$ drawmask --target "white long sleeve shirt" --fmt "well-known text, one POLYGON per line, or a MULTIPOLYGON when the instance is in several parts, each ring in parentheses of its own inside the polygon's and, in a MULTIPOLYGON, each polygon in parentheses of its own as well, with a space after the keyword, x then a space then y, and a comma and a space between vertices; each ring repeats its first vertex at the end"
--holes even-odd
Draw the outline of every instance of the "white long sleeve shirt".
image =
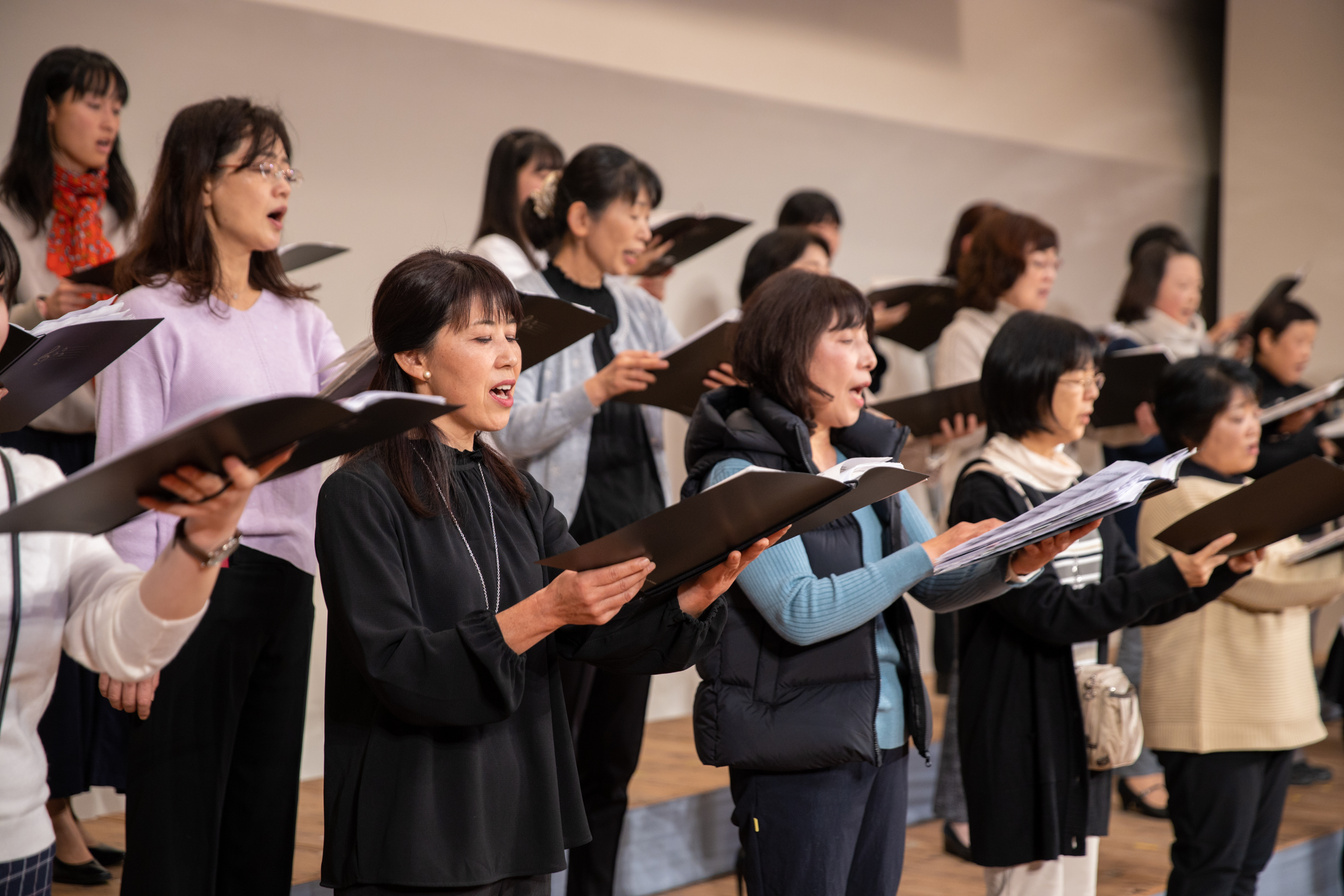
MULTIPOLYGON (((169 621, 154 616, 141 601, 139 587, 143 572, 120 559, 103 537, 51 532, 20 534, 21 612, 19 633, 8 697, 0 723, 0 863, 40 853, 55 840, 44 803, 48 797, 46 756, 37 733, 38 723, 51 697, 62 649, 83 665, 126 681, 144 680, 174 657, 205 612, 204 608, 191 618, 169 621)), ((63 479, 57 465, 48 459, 3 449, 13 465, 19 501, 54 486, 63 479)), ((14 596, 10 536, 0 534, 0 651, 7 650, 14 596)), ((7 490, 0 484, 0 501, 7 503, 7 490)))

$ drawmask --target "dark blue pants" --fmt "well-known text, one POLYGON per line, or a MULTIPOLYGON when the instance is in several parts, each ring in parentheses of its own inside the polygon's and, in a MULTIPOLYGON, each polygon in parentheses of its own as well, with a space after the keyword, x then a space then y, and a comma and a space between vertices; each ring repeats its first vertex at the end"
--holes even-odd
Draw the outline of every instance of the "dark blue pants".
POLYGON ((729 769, 734 808, 733 816, 746 857, 742 871, 749 896, 818 896, 893 896, 898 888, 903 866, 908 789, 908 747, 883 751, 881 768, 862 761, 820 771, 776 773, 729 769))
POLYGON ((1202 754, 1168 751, 1155 751, 1164 768, 1175 840, 1171 849, 1172 870, 1167 891, 1168 896, 1250 896, 1255 893, 1258 876, 1272 856, 1289 784, 1292 750, 1246 752, 1240 751, 1202 754))

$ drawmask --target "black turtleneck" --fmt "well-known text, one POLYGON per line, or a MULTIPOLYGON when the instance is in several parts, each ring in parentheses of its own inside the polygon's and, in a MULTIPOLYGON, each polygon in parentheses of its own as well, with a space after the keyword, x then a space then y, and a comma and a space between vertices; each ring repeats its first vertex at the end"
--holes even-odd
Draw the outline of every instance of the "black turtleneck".
MULTIPOLYGON (((648 516, 665 507, 660 478, 645 427, 641 406, 617 401, 605 402, 593 419, 583 490, 569 530, 579 543, 586 543, 648 516)), ((619 314, 615 299, 605 285, 591 289, 575 283, 553 264, 542 273, 559 298, 588 308, 610 319, 611 323, 593 335, 593 354, 595 365, 599 372, 616 357, 610 339, 619 325, 619 314)))

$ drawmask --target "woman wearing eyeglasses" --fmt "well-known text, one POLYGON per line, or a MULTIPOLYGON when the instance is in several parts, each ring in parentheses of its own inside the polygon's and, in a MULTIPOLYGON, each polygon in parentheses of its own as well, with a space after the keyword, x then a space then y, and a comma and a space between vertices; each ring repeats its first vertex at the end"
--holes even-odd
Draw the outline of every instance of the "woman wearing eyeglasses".
MULTIPOLYGON (((1218 552, 1234 538, 1226 534, 1193 556, 1176 553, 1142 570, 1114 520, 1108 517, 1097 530, 1058 555, 1037 579, 992 601, 959 611, 958 730, 973 860, 984 867, 987 895, 1087 896, 1096 892, 1097 838, 1106 833, 1110 806, 1110 773, 1089 769, 1074 665, 1106 661, 1099 640, 1125 625, 1160 624, 1203 606, 1223 592, 1255 563, 1252 554, 1229 559, 1218 552)), ((987 411, 988 440, 977 458, 965 467, 950 501, 949 522, 1013 519, 1079 482, 1083 472, 1063 449, 1083 436, 1104 379, 1096 370, 1101 348, 1086 329, 1063 319, 1023 310, 1005 322, 988 347, 979 384, 987 411)))
MULTIPOLYGON (((111 697, 142 716, 132 727, 127 786, 127 861, 122 893, 289 893, 294 844, 299 766, 313 616, 314 516, 320 473, 316 468, 260 486, 240 524, 242 546, 223 570, 202 623, 157 685, 145 681, 111 697)), ((291 142, 278 112, 232 97, 205 102, 180 110, 169 127, 136 241, 118 274, 127 281, 123 300, 137 317, 163 317, 163 322, 100 377, 98 454, 105 457, 151 437, 173 423, 219 402, 319 390, 319 372, 342 352, 332 326, 306 292, 286 279, 276 251, 298 173, 290 167, 291 142)), ((172 540, 173 519, 152 513, 115 530, 108 538, 124 559, 144 567, 172 540)))

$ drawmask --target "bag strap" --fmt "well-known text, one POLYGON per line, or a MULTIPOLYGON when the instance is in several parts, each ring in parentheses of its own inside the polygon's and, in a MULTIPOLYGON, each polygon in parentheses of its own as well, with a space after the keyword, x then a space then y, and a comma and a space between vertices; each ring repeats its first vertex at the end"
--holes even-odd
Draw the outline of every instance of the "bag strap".
POLYGON ((987 460, 979 459, 969 464, 962 470, 961 477, 977 472, 986 472, 994 475, 1001 479, 1011 488, 1023 498, 1029 509, 1033 508, 1033 503, 1023 487, 1016 478, 1000 469, 987 460))
MULTIPOLYGON (((0 725, 2 725, 17 645, 21 613, 21 579, 19 535, 15 532, 10 534, 12 561, 12 592, 11 625, 3 669, 3 675, 0 679, 0 725)), ((17 500, 17 487, 10 458, 6 452, 0 450, 0 459, 3 463, 8 489, 9 506, 13 507, 17 500)))

